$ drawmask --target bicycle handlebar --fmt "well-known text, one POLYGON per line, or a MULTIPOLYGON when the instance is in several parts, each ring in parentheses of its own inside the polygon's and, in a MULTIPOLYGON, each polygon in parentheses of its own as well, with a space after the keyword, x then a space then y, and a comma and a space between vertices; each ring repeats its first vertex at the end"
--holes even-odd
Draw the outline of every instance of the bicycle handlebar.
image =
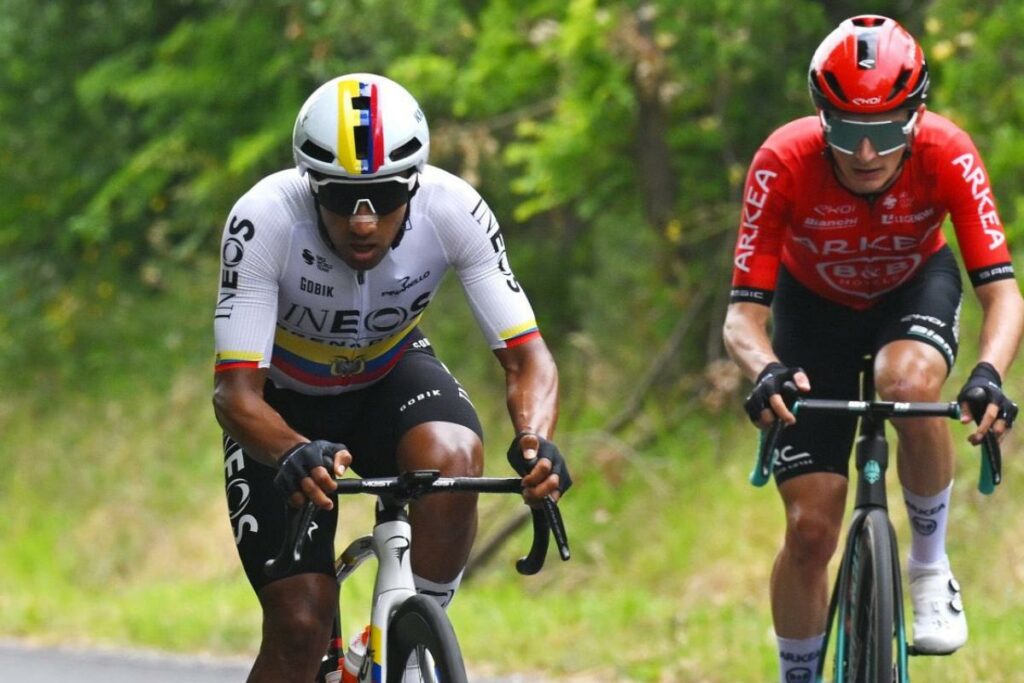
MULTIPOLYGON (((807 411, 842 413, 886 419, 896 417, 946 417, 952 419, 960 419, 961 411, 958 403, 866 401, 860 400, 851 401, 820 399, 800 399, 796 397, 796 386, 788 382, 783 391, 784 398, 794 414, 807 411)), ((985 495, 992 494, 1001 481, 1002 456, 998 438, 990 429, 985 435, 981 446, 982 454, 978 490, 985 495)), ((775 446, 785 424, 777 419, 772 425, 761 433, 755 467, 748 478, 754 486, 764 486, 770 478, 773 466, 775 446)), ((977 423, 984 411, 985 399, 984 392, 977 388, 968 398, 977 423)))
MULTIPOLYGON (((437 470, 415 470, 393 477, 358 479, 335 479, 338 489, 331 495, 369 494, 379 496, 386 494, 401 507, 424 495, 447 492, 504 493, 522 493, 522 480, 517 478, 465 477, 441 477, 437 470)), ((533 538, 529 553, 516 562, 517 571, 525 576, 538 573, 544 565, 550 536, 554 536, 563 562, 571 558, 566 532, 558 506, 550 497, 543 500, 543 508, 532 508, 533 538)), ((270 578, 275 579, 285 575, 301 560, 310 525, 317 509, 311 501, 298 508, 289 507, 285 537, 278 555, 265 563, 264 572, 270 578)))

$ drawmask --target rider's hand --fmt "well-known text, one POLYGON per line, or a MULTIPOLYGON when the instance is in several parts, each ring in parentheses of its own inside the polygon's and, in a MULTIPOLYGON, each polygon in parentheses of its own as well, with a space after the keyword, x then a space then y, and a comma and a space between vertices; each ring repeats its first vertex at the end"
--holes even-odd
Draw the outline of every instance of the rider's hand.
POLYGON ((536 506, 549 495, 556 501, 572 484, 566 461, 555 444, 532 432, 520 432, 513 440, 507 452, 508 461, 515 471, 523 477, 524 499, 532 506, 536 506))
POLYGON ((973 420, 977 423, 977 429, 967 439, 974 445, 980 445, 986 432, 991 429, 999 439, 1011 428, 1019 407, 1003 393, 1001 377, 996 369, 988 362, 978 362, 957 398, 961 408, 961 420, 965 425, 973 420), (970 398, 972 392, 983 397, 984 401, 970 398))
POLYGON ((786 404, 781 393, 783 385, 787 382, 793 382, 800 392, 805 393, 810 390, 809 379, 802 369, 787 367, 778 362, 771 362, 762 369, 755 381, 755 386, 744 402, 744 407, 752 422, 760 428, 768 428, 778 417, 787 425, 794 424, 797 420, 786 404))
POLYGON ((318 507, 329 510, 333 508, 333 502, 328 494, 338 489, 334 478, 342 476, 352 460, 352 456, 344 445, 321 440, 297 444, 279 459, 279 470, 274 479, 275 486, 287 496, 291 505, 300 506, 308 499, 318 507))

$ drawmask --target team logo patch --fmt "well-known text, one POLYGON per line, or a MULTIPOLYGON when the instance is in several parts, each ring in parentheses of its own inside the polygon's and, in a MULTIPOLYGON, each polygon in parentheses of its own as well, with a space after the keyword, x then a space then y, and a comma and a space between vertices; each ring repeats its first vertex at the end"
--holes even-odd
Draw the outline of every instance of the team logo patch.
POLYGON ((916 254, 909 255, 864 257, 818 264, 817 269, 818 273, 830 286, 838 291, 867 299, 874 299, 905 283, 921 263, 921 256, 916 254))

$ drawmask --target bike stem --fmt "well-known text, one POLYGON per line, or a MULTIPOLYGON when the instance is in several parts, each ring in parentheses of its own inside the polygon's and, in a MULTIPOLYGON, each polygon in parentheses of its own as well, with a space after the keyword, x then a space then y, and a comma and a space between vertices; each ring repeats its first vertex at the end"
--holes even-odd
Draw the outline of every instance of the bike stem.
POLYGON ((854 509, 873 507, 887 509, 886 474, 889 461, 889 448, 885 433, 884 419, 865 414, 861 420, 860 434, 856 447, 856 465, 858 476, 854 509))
MULTIPOLYGON (((855 509, 877 507, 887 510, 886 475, 889 459, 889 449, 885 434, 885 418, 869 413, 861 417, 855 459, 858 477, 855 501, 855 509)), ((873 358, 869 355, 863 359, 860 381, 862 400, 869 401, 875 398, 873 358)))

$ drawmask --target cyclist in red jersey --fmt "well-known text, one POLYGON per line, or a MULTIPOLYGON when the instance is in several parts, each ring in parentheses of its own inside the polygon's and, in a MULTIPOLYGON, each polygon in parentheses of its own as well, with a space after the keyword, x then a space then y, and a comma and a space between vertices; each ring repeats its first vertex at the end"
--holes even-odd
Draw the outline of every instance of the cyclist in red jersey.
MULTIPOLYGON (((975 385, 985 389, 990 404, 968 440, 977 445, 990 426, 999 436, 1010 428, 1017 408, 1001 391, 1002 379, 1016 354, 1024 325, 1024 306, 985 168, 969 136, 949 120, 925 109, 929 78, 922 50, 913 37, 891 18, 864 14, 842 22, 819 46, 809 68, 809 87, 818 115, 794 120, 773 133, 756 153, 748 173, 734 263, 733 288, 723 334, 729 354, 756 384, 745 405, 752 420, 762 429, 778 417, 793 426, 784 431, 773 470, 786 511, 787 528, 771 579, 772 614, 779 645, 782 681, 796 680, 816 669, 827 615, 827 565, 836 548, 845 507, 849 455, 854 437, 853 419, 806 415, 798 423, 777 392, 790 379, 803 393, 825 397, 855 396, 861 357, 874 353, 876 390, 885 401, 938 401, 959 346, 960 270, 941 228, 950 216, 961 256, 983 311, 978 362, 959 397, 975 385)), ((899 438, 898 469, 913 533, 908 568, 915 616, 914 643, 921 651, 950 652, 967 642, 967 626, 958 589, 944 547, 954 465, 952 435, 943 419, 893 421, 899 438)), ((964 404, 964 422, 972 417, 964 404)))

